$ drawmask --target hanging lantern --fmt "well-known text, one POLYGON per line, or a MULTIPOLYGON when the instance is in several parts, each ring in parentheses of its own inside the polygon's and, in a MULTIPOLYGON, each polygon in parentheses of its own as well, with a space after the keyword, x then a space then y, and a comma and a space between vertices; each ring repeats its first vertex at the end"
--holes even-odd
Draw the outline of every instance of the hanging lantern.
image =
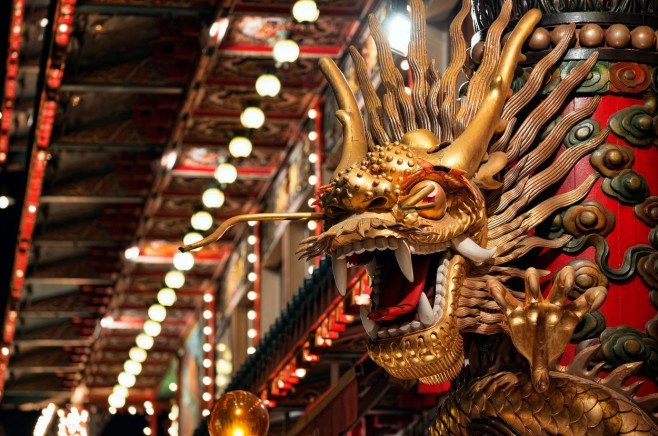
POLYGON ((205 190, 202 196, 202 201, 205 207, 210 208, 217 208, 221 207, 224 203, 225 197, 222 191, 217 188, 212 187, 205 190))
POLYGON ((167 287, 174 289, 179 289, 184 285, 185 281, 185 275, 181 272, 176 270, 172 270, 167 273, 164 280, 167 287))
POLYGON ((147 350, 151 349, 154 343, 154 338, 144 333, 140 333, 136 338, 136 342, 137 346, 145 350, 147 350))
POLYGON ((187 252, 183 253, 184 252, 179 252, 174 255, 173 262, 174 267, 178 270, 183 271, 187 271, 191 270, 194 265, 194 257, 191 253, 187 252))
POLYGON ((131 360, 127 360, 124 364, 124 371, 129 374, 131 374, 135 376, 140 374, 142 369, 142 367, 141 363, 131 360))
POLYGON ((257 129, 263 126, 265 120, 265 116, 263 111, 259 107, 255 106, 250 106, 245 108, 241 114, 240 119, 242 125, 246 128, 257 129))
MULTIPOLYGON (((184 245, 190 245, 203 239, 202 235, 196 232, 189 232, 184 236, 183 241, 184 245)), ((202 247, 201 247, 191 250, 192 251, 198 251, 202 249, 202 247)))
POLYGON ((211 215, 206 211, 197 211, 191 218, 191 224, 194 229, 198 230, 205 231, 211 228, 213 224, 213 219, 211 215))
POLYGON ((148 311, 148 315, 150 319, 154 321, 161 322, 165 320, 167 312, 165 307, 159 304, 154 304, 149 307, 148 311))
POLYGON ((214 175, 216 179, 219 183, 228 184, 232 183, 236 180, 238 175, 237 170, 233 165, 227 162, 225 162, 218 165, 217 169, 215 171, 214 175))
POLYGON ((310 23, 314 22, 318 19, 319 15, 319 10, 315 1, 311 0, 298 0, 293 6, 292 10, 292 14, 295 20, 301 23, 310 23))
MULTIPOLYGON (((122 386, 126 388, 129 388, 134 386, 136 381, 136 377, 132 374, 130 374, 126 372, 121 372, 118 376, 118 383, 122 386)), ((113 406, 116 407, 122 407, 123 405, 119 406, 113 406)))
POLYGON ((161 327, 160 323, 153 320, 149 320, 145 322, 143 327, 146 334, 152 337, 154 337, 158 336, 161 332, 161 327))
POLYGON ((244 391, 233 391, 225 394, 220 397, 213 407, 208 423, 209 430, 211 436, 231 435, 254 436, 262 436, 266 435, 269 427, 269 415, 267 410, 260 399, 252 393, 244 391))
POLYGON ((125 397, 120 396, 115 394, 111 394, 108 398, 108 404, 112 407, 116 408, 120 408, 124 406, 126 401, 125 402, 125 397))
POLYGON ((290 39, 282 39, 275 44, 273 48, 273 56, 276 62, 281 63, 285 63, 287 62, 291 63, 297 60, 300 54, 300 50, 298 44, 294 41, 290 39))
POLYGON ((228 147, 231 155, 236 158, 244 157, 248 157, 251 153, 253 147, 251 141, 247 138, 242 136, 238 136, 233 138, 230 142, 228 147))
POLYGON ((139 347, 132 347, 129 351, 129 356, 131 360, 141 363, 145 361, 147 357, 147 351, 139 347))
POLYGON ((163 288, 159 290, 157 295, 157 299, 160 304, 166 307, 172 306, 176 302, 177 298, 176 293, 173 289, 169 288, 163 288))
POLYGON ((275 75, 271 74, 261 74, 256 81, 255 86, 258 94, 263 97, 267 96, 271 97, 275 97, 279 93, 281 88, 281 84, 279 80, 275 75))
POLYGON ((113 394, 123 398, 127 397, 129 392, 127 388, 118 384, 116 384, 113 388, 113 394))

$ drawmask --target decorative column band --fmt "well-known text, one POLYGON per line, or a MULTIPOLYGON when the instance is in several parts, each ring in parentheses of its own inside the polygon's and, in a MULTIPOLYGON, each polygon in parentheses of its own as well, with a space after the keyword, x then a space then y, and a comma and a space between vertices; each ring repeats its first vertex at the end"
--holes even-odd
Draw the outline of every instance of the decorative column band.
MULTIPOLYGON (((655 32, 658 27, 658 17, 649 15, 597 12, 569 12, 567 13, 549 14, 544 16, 527 42, 524 52, 527 58, 523 64, 533 64, 545 56, 550 49, 558 43, 571 23, 576 23, 577 29, 570 45, 571 49, 565 53, 563 60, 584 60, 594 51, 599 52, 599 61, 630 61, 654 64, 658 64, 658 39, 655 32)), ((475 33, 471 40, 471 57, 477 64, 481 61, 483 44, 489 28, 475 33)), ((511 22, 502 34, 506 35, 513 29, 516 22, 511 22)))

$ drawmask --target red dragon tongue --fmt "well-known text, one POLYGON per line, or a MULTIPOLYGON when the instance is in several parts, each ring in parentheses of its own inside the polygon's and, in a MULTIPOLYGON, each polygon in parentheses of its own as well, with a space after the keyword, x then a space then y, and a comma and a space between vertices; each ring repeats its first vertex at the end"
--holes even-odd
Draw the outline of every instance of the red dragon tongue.
POLYGON ((424 288, 430 261, 430 256, 414 256, 413 260, 414 274, 414 282, 412 283, 406 279, 395 261, 395 267, 393 267, 393 261, 386 270, 381 282, 380 297, 380 303, 379 305, 382 309, 372 312, 368 316, 369 319, 377 321, 391 321, 402 315, 410 312, 417 306, 424 288))

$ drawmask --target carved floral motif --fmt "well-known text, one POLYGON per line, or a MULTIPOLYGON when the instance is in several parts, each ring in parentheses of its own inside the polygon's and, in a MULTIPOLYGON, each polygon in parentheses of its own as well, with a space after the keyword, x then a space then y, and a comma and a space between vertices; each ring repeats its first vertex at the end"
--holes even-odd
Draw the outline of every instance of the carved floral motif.
POLYGON ((591 119, 587 119, 582 121, 570 129, 570 130, 565 137, 564 142, 567 147, 571 147, 587 141, 600 132, 600 124, 595 120, 591 119))
POLYGON ((597 201, 589 200, 577 205, 573 206, 568 209, 563 216, 562 223, 565 231, 575 236, 581 236, 585 234, 597 233, 604 236, 610 233, 614 227, 615 223, 615 218, 614 214, 597 201))
POLYGON ((658 342, 646 334, 628 326, 620 326, 613 328, 608 328, 600 335, 601 347, 601 352, 606 362, 614 368, 632 362, 645 362, 641 370, 647 375, 654 377, 658 376, 658 342))
POLYGON ((645 105, 635 105, 621 110, 611 116, 608 123, 611 130, 618 136, 625 139, 629 144, 641 146, 646 145, 656 141, 656 128, 657 122, 654 116, 656 112, 656 97, 652 93, 645 96, 645 105))
POLYGON ((595 263, 585 259, 574 259, 567 264, 574 268, 574 285, 567 297, 573 300, 577 298, 590 288, 600 286, 607 287, 609 282, 606 276, 602 273, 600 269, 595 263))
POLYGON ((650 196, 645 199, 641 204, 637 204, 634 209, 636 216, 649 226, 653 227, 658 225, 658 196, 650 196))
POLYGON ((585 314, 575 329, 570 342, 580 342, 589 339, 596 338, 605 330, 606 326, 605 317, 598 311, 585 314))
POLYGON ((624 169, 617 174, 613 179, 605 179, 602 183, 602 190, 611 197, 615 198, 622 203, 631 204, 642 202, 649 194, 649 187, 644 177, 640 174, 631 169, 624 169))
POLYGON ((590 156, 590 162, 597 171, 606 177, 612 178, 618 174, 621 170, 630 168, 634 161, 634 154, 631 148, 622 145, 612 144, 603 144, 590 156))
POLYGON ((638 93, 647 89, 651 83, 652 72, 649 66, 642 64, 624 62, 612 63, 609 74, 610 78, 610 91, 622 93, 638 93))

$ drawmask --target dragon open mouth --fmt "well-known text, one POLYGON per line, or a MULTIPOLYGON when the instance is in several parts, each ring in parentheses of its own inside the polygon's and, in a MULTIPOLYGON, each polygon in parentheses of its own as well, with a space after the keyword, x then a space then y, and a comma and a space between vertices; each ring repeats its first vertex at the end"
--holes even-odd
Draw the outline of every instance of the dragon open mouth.
POLYGON ((417 378, 426 383, 441 383, 451 379, 459 372, 463 361, 462 338, 457 329, 455 313, 467 258, 477 263, 492 256, 493 250, 484 249, 466 236, 458 236, 448 241, 429 244, 411 243, 401 237, 391 236, 390 232, 384 236, 378 233, 373 237, 356 240, 335 248, 332 253, 334 274, 339 291, 343 292, 346 286, 347 268, 364 265, 372 281, 371 306, 361 308, 361 320, 370 339, 368 350, 371 358, 393 376, 404 379, 417 378))
POLYGON ((361 311, 361 318, 365 329, 372 340, 396 337, 435 325, 444 318, 448 309, 446 302, 446 287, 448 268, 452 254, 451 248, 473 260, 480 260, 491 255, 492 251, 483 249, 466 237, 458 237, 451 241, 436 244, 422 245, 410 245, 406 240, 392 236, 380 237, 354 241, 335 249, 333 266, 336 283, 342 294, 346 286, 347 268, 365 266, 372 282, 371 308, 363 307, 361 311))

